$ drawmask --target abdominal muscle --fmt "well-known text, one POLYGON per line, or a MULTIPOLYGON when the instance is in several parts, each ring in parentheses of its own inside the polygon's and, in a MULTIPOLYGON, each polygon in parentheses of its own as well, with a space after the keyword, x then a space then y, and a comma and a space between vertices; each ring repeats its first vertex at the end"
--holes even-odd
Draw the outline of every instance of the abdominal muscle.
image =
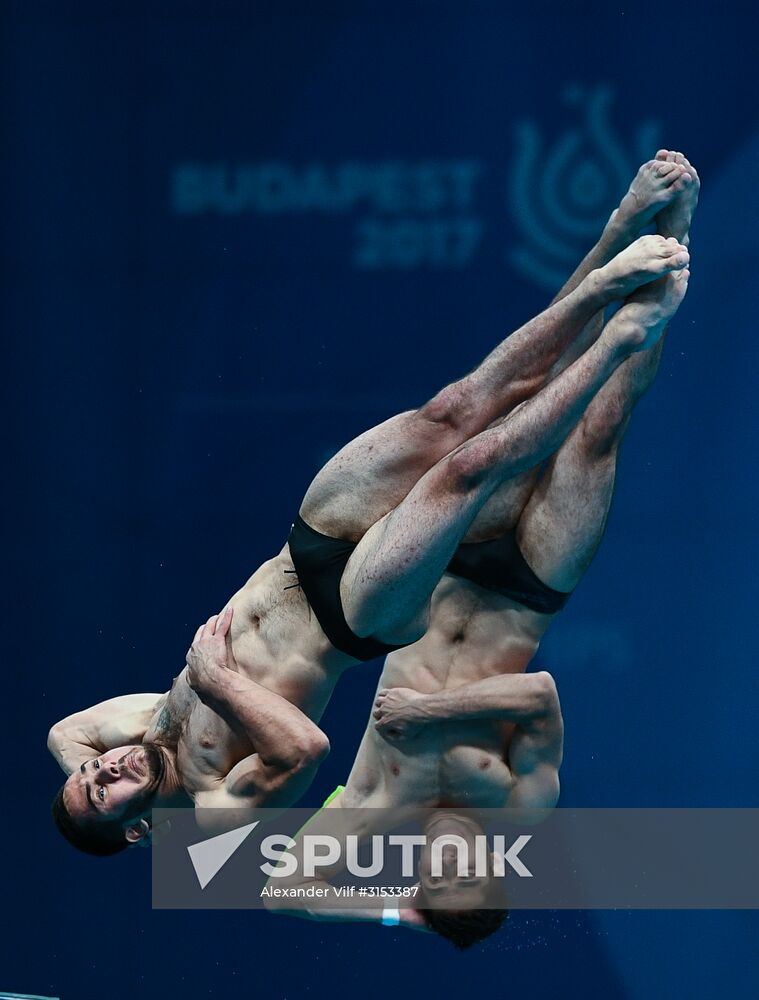
MULTIPOLYGON (((325 708, 343 666, 352 662, 345 656, 336 657, 298 588, 285 589, 292 565, 286 545, 282 553, 262 566, 225 605, 235 610, 230 631, 234 668, 242 675, 295 705, 317 722, 325 708)), ((158 712, 146 736, 176 748, 178 770, 184 789, 191 795, 217 786, 237 763, 256 751, 246 733, 230 719, 221 716, 202 701, 189 684, 185 667, 175 679, 162 710, 158 712)))
POLYGON ((355 661, 335 649, 326 638, 302 591, 289 581, 297 581, 286 545, 278 556, 264 564, 227 603, 235 609, 231 629, 232 648, 237 667, 242 674, 295 705, 316 722, 321 717, 342 671, 355 661))
MULTIPOLYGON (((514 782, 508 764, 508 749, 514 725, 494 720, 452 721, 428 724, 415 737, 393 744, 378 733, 371 717, 341 802, 345 806, 372 805, 378 806, 427 805, 497 808, 505 805, 514 782)), ((497 674, 522 672, 528 666, 551 619, 457 577, 446 575, 434 593, 428 632, 419 642, 388 655, 378 688, 406 687, 424 693, 448 690, 497 674)))

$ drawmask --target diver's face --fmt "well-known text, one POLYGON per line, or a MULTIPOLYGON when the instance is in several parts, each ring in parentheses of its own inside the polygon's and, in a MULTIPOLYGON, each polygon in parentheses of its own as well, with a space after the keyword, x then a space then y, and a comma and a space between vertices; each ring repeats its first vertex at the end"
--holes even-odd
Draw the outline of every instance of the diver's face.
POLYGON ((123 817, 137 818, 143 806, 145 812, 149 809, 162 773, 162 761, 159 750, 152 746, 135 745, 118 747, 82 764, 80 768, 69 776, 64 787, 64 804, 71 817, 91 820, 116 820, 123 817))
POLYGON ((483 905, 488 894, 491 875, 476 875, 475 870, 475 837, 483 832, 477 823, 470 819, 452 814, 436 814, 426 827, 427 842, 421 853, 419 871, 420 882, 429 901, 441 909, 475 909, 483 905), (432 859, 432 842, 437 838, 449 835, 459 837, 468 845, 468 860, 466 868, 459 874, 459 849, 453 844, 442 846, 442 869, 433 874, 432 859))

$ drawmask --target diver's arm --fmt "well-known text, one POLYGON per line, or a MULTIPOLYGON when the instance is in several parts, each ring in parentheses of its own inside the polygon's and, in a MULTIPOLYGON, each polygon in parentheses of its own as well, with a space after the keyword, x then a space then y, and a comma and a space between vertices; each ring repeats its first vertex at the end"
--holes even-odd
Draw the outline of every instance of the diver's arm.
POLYGON ((412 736, 422 727, 431 723, 459 720, 492 719, 512 722, 521 725, 536 724, 560 710, 555 682, 549 673, 541 671, 534 673, 497 675, 454 688, 424 694, 405 688, 391 688, 378 691, 374 712, 376 729, 389 739, 412 736))
POLYGON ((519 809, 521 822, 532 823, 542 821, 547 809, 554 808, 559 796, 559 770, 562 762, 564 729, 560 703, 553 677, 545 671, 531 674, 500 675, 425 696, 403 687, 380 692, 374 714, 378 731, 390 742, 413 739, 424 726, 431 723, 466 719, 499 720, 515 723, 509 744, 507 763, 515 781, 508 800, 509 809, 519 809))
POLYGON ((126 695, 112 698, 69 716, 52 726, 48 734, 48 748, 66 774, 70 774, 83 763, 114 747, 140 744, 165 694, 145 693, 126 695))
MULTIPOLYGON (((353 922, 383 924, 386 916, 387 908, 392 908, 399 902, 398 897, 378 897, 375 905, 361 908, 338 908, 331 906, 327 909, 322 909, 304 901, 302 907, 297 900, 276 897, 277 886, 272 886, 271 880, 265 890, 272 895, 264 896, 266 909, 276 914, 321 922, 346 923, 353 922)), ((430 930, 421 914, 416 910, 406 907, 398 908, 397 922, 390 925, 425 931, 430 930)), ((332 889, 328 882, 317 879, 294 883, 288 882, 288 888, 301 888, 305 890, 311 885, 319 889, 332 889)))
POLYGON ((362 843, 375 834, 384 832, 416 814, 416 810, 394 811, 392 817, 387 810, 343 807, 341 797, 336 797, 311 817, 293 837, 294 844, 283 855, 290 865, 295 861, 293 874, 284 874, 283 870, 269 876, 262 898, 266 909, 276 914, 323 922, 357 922, 382 924, 388 908, 399 908, 398 926, 424 930, 428 929, 423 916, 411 907, 418 887, 409 888, 410 896, 393 896, 359 897, 357 887, 349 906, 336 894, 333 882, 345 870, 347 837, 355 837, 362 843), (318 874, 304 875, 304 859, 305 837, 309 835, 336 837, 343 846, 337 861, 331 864, 319 864, 318 874), (315 894, 305 895, 310 888, 315 894))
POLYGON ((235 765, 218 788, 202 793, 202 806, 287 806, 296 801, 309 786, 321 762, 329 752, 329 741, 319 727, 294 705, 284 698, 249 679, 236 670, 229 633, 233 612, 230 607, 220 616, 214 616, 199 630, 187 655, 188 681, 203 702, 236 729, 244 731, 256 751, 235 765))
POLYGON ((224 718, 231 720, 244 731, 256 750, 255 757, 259 760, 258 770, 270 769, 273 774, 294 772, 323 759, 329 749, 327 738, 318 726, 289 701, 232 670, 226 670, 216 678, 213 690, 202 693, 202 700, 224 718))
POLYGON ((357 922, 383 924, 388 910, 398 909, 396 926, 403 926, 411 929, 428 930, 426 922, 419 912, 405 904, 412 902, 412 897, 382 896, 368 898, 366 904, 360 907, 340 905, 333 886, 328 877, 344 865, 339 865, 323 877, 309 878, 297 875, 283 878, 270 877, 262 896, 266 909, 276 914, 323 922, 357 922), (317 894, 307 895, 309 889, 317 894))
POLYGON ((508 805, 510 809, 519 810, 521 821, 530 823, 543 821, 545 810, 554 808, 559 798, 560 790, 559 772, 563 757, 564 726, 558 695, 549 697, 547 711, 534 718, 516 726, 509 744, 507 762, 515 783, 509 796, 508 805))

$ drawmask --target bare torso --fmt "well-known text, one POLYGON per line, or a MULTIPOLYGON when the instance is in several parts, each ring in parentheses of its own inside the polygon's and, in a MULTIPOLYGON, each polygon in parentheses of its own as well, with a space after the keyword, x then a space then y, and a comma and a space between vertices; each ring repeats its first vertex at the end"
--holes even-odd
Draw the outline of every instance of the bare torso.
MULTIPOLYGON (((263 564, 224 606, 234 608, 231 636, 237 668, 250 679, 286 699, 317 722, 321 716, 343 671, 356 661, 333 647, 326 637, 298 584, 287 544, 277 556, 263 564)), ((387 656, 380 687, 407 687, 424 692, 459 686, 493 674, 524 671, 552 617, 533 612, 492 591, 446 574, 432 595, 427 632, 420 641, 387 656)), ((407 748, 392 747, 369 726, 358 753, 345 798, 347 804, 420 803, 420 797, 478 805, 502 805, 512 784, 507 760, 511 726, 480 721, 434 727, 407 748)), ((177 677, 144 738, 176 746, 180 780, 190 797, 215 786, 238 762, 255 751, 247 737, 201 701, 186 681, 186 667, 177 677)), ((502 485, 481 511, 465 540, 476 541, 494 537, 513 526, 533 487, 534 472, 502 485)), ((308 511, 318 530, 338 532, 317 510, 308 511)))
MULTIPOLYGON (((314 720, 319 719, 343 670, 355 661, 334 649, 326 638, 300 589, 291 585, 295 579, 289 551, 286 545, 278 556, 262 565, 224 607, 234 607, 234 619, 231 627, 232 647, 238 670, 251 680, 286 699, 314 720)), ((212 788, 241 760, 255 751, 244 732, 231 726, 199 698, 188 684, 186 666, 175 679, 168 694, 159 707, 144 738, 176 748, 178 773, 185 791, 192 797, 199 792, 212 788)))
MULTIPOLYGON (((494 674, 522 672, 532 659, 552 616, 538 614, 487 589, 446 573, 432 596, 427 633, 420 641, 387 656, 379 687, 408 687, 424 693, 459 686, 494 674)), ((391 746, 369 725, 358 752, 345 794, 335 801, 350 805, 420 804, 421 800, 483 806, 503 806, 512 783, 507 757, 512 728, 509 724, 479 721, 436 726, 405 747, 391 746)), ((250 679, 288 700, 318 722, 343 671, 356 662, 330 645, 299 586, 287 544, 277 556, 262 565, 224 607, 233 606, 232 647, 238 669, 250 679)), ((213 787, 238 762, 255 751, 247 737, 203 703, 187 683, 185 667, 178 676, 144 738, 176 746, 179 776, 189 796, 213 787)), ((532 488, 532 474, 501 486, 480 514, 465 540, 476 541, 493 536, 513 525, 532 488)))
MULTIPOLYGON (((513 725, 493 720, 450 722, 425 727, 419 735, 400 744, 390 743, 375 730, 371 717, 344 792, 335 802, 345 807, 376 807, 417 805, 495 808, 506 806, 514 783, 509 766, 509 747, 513 725)), ((435 591, 429 629, 422 640, 387 657, 379 688, 404 687, 425 693, 458 687, 496 674, 524 672, 553 616, 538 614, 498 594, 451 575, 445 575, 435 591)))

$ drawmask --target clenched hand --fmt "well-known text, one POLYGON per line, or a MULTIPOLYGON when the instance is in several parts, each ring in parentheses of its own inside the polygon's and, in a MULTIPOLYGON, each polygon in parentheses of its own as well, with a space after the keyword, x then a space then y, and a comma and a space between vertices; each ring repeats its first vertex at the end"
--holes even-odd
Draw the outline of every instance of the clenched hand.
POLYGON ((379 690, 376 700, 373 715, 376 721, 375 728, 388 742, 398 742, 411 739, 418 735, 424 722, 429 720, 429 715, 424 708, 425 696, 411 689, 400 687, 379 690))
POLYGON ((198 629, 186 658, 188 683, 200 696, 213 692, 223 680, 224 671, 237 669, 231 647, 230 628, 234 610, 229 606, 222 615, 214 615, 198 629))

